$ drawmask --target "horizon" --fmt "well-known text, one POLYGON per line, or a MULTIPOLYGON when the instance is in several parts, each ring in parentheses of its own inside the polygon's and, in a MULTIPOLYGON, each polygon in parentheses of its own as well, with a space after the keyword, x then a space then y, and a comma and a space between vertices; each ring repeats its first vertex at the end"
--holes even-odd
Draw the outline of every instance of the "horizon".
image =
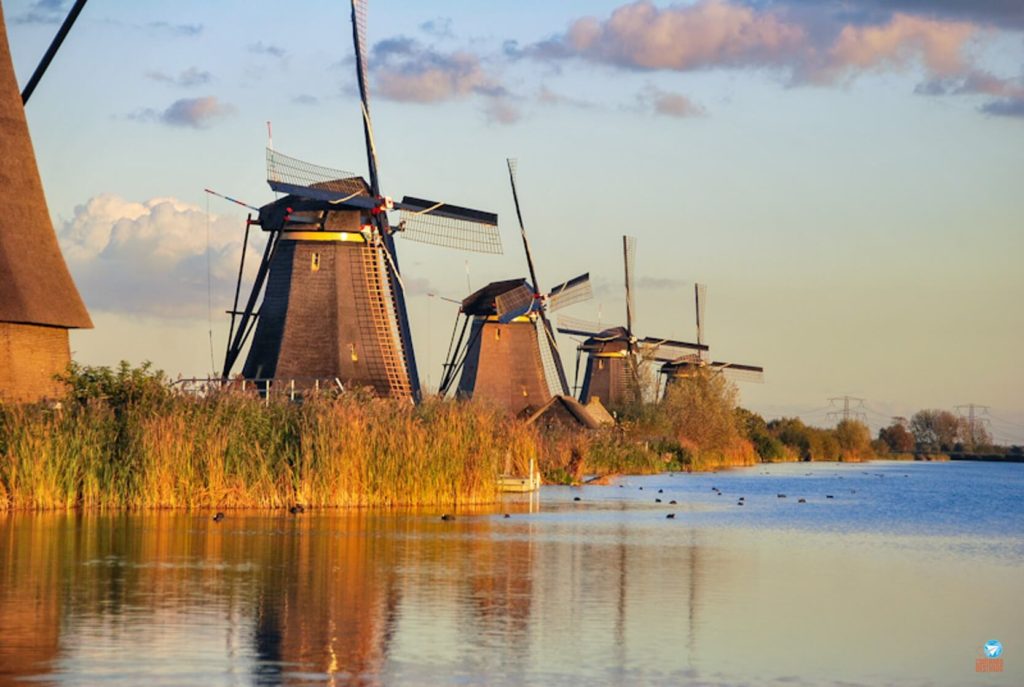
MULTIPOLYGON (((832 2, 811 8, 799 0, 776 3, 711 0, 687 4, 601 2, 560 4, 535 23, 541 3, 503 3, 472 14, 451 1, 426 7, 393 0, 372 3, 369 18, 372 107, 384 193, 419 195, 498 212, 505 254, 494 258, 401 242, 400 252, 421 376, 428 390, 436 388, 455 307, 430 294, 460 299, 486 282, 526 274, 504 165, 506 156, 519 158, 519 194, 542 288, 589 270, 596 296, 564 313, 614 324, 624 319, 620 235, 637 236, 638 334, 693 339, 692 284, 708 284, 706 337, 715 358, 765 366, 765 385, 740 384, 741 404, 768 417, 797 416, 820 426, 830 397, 861 397, 873 431, 896 415, 974 403, 988 407, 995 441, 1024 444, 1024 366, 1019 364, 1024 278, 1014 272, 1024 245, 1019 177, 1024 140, 1024 13, 993 3, 924 2, 890 13, 864 0, 850 19, 832 2), (652 54, 642 48, 664 32, 684 51, 652 54), (742 28, 747 45, 716 45, 705 37, 742 28)), ((286 8, 182 3, 173 17, 123 1, 88 5, 26 109, 49 206, 67 260, 97 328, 71 334, 75 358, 86 365, 149 360, 173 376, 205 376, 222 358, 245 214, 204 194, 207 187, 260 206, 273 198, 263 179, 267 121, 273 121, 275 149, 325 166, 365 169, 347 4, 318 1, 297 33, 286 8)), ((19 83, 24 84, 56 29, 67 2, 5 2, 4 13, 19 83)), ((572 340, 558 339, 569 377, 575 364, 572 340)))

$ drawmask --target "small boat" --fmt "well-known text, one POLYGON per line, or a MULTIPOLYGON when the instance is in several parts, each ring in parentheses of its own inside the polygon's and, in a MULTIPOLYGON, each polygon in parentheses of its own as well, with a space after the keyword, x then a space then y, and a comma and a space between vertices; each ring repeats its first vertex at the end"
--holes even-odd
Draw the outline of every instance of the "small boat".
POLYGON ((499 475, 498 480, 498 488, 500 492, 519 493, 525 493, 539 490, 541 483, 541 477, 539 471, 536 469, 534 460, 531 459, 529 465, 529 474, 526 476, 519 476, 507 474, 499 475))

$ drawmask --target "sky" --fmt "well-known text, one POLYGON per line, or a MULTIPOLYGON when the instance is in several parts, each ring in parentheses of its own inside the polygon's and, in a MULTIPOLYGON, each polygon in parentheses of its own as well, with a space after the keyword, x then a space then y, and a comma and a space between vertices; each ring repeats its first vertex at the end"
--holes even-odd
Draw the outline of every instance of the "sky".
MULTIPOLYGON (((504 160, 517 157, 520 200, 542 288, 589 270, 595 298, 564 313, 616 325, 624 319, 620 236, 637 236, 637 334, 694 339, 693 283, 708 284, 706 336, 714 358, 765 366, 765 384, 741 384, 742 404, 770 417, 796 414, 819 426, 831 423, 829 398, 853 395, 873 428, 919 409, 984 404, 997 440, 1024 442, 1024 280, 1020 261, 1024 251, 1024 5, 1016 0, 702 0, 692 2, 495 0, 487 3, 372 0, 369 8, 370 88, 383 192, 439 199, 499 213, 504 255, 461 253, 405 241, 399 246, 421 376, 428 389, 436 387, 456 312, 451 302, 490 281, 526 275, 504 160)), ((92 0, 26 108, 54 227, 97 328, 71 334, 75 358, 90 365, 149 360, 173 376, 204 376, 221 365, 246 210, 204 194, 208 187, 258 206, 275 198, 264 181, 268 120, 277 151, 332 167, 365 173, 348 4, 339 0, 284 3, 92 0)), ((26 82, 71 3, 67 0, 3 0, 18 81, 26 82)), ((573 368, 575 341, 559 339, 565 364, 573 368)))

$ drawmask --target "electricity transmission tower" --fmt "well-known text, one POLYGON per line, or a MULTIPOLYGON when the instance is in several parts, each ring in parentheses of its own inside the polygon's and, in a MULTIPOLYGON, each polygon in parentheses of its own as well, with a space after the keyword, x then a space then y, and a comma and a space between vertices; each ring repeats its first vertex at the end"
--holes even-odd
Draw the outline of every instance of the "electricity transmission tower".
POLYGON ((865 399, 845 395, 840 397, 828 398, 830 406, 842 401, 842 408, 828 413, 828 416, 839 421, 846 421, 852 419, 856 419, 862 422, 866 423, 866 414, 862 411, 857 409, 864 407, 865 399))
POLYGON ((972 450, 977 446, 977 432, 979 427, 987 427, 991 424, 989 419, 985 417, 978 417, 978 415, 987 415, 989 411, 989 407, 972 403, 955 406, 955 408, 962 419, 965 408, 967 411, 967 424, 969 435, 968 437, 972 450))

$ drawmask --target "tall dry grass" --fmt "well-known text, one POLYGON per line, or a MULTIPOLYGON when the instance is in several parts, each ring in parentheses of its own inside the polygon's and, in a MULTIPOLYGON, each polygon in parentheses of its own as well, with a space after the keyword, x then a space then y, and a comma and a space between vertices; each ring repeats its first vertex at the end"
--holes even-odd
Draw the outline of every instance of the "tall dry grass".
POLYGON ((115 405, 98 400, 67 403, 63 411, 36 406, 0 406, 0 509, 278 507, 296 503, 321 507, 471 504, 496 500, 496 475, 508 464, 525 467, 537 452, 532 430, 479 405, 430 400, 416 408, 396 401, 351 395, 311 399, 304 403, 272 402, 229 391, 204 397, 175 395, 115 405))

